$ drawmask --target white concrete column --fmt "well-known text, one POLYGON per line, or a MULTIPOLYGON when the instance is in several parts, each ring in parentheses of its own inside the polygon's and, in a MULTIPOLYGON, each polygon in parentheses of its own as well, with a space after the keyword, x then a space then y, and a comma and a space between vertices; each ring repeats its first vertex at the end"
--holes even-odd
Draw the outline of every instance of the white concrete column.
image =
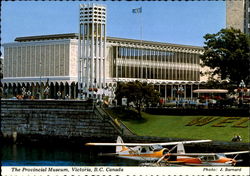
POLYGON ((167 95, 167 85, 165 83, 165 101, 166 103, 167 95))
POLYGON ((127 59, 128 55, 128 49, 129 48, 125 47, 125 54, 123 63, 124 69, 124 78, 127 78, 127 61, 128 57, 127 59))
POLYGON ((171 85, 171 97, 173 100, 173 85, 171 85))
POLYGON ((115 47, 116 51, 116 56, 115 60, 116 68, 115 66, 116 72, 116 76, 115 74, 117 81, 118 79, 118 61, 119 51, 118 46, 115 47))
POLYGON ((193 85, 191 83, 191 101, 193 98, 193 85))
POLYGON ((103 34, 104 32, 104 39, 102 47, 103 45, 102 49, 103 53, 103 66, 104 70, 103 68, 103 74, 102 72, 103 76, 103 84, 107 83, 106 82, 106 69, 105 68, 106 62, 105 57, 106 59, 106 38, 107 40, 106 31, 107 31, 106 28, 106 19, 107 21, 106 17, 106 13, 105 16, 105 23, 103 23, 104 27, 103 31, 104 30, 103 34))
POLYGON ((57 96, 56 83, 55 81, 54 86, 54 93, 53 97, 56 98, 57 96))
POLYGON ((186 91, 187 87, 188 86, 184 85, 184 99, 186 99, 186 91))
POLYGON ((31 82, 31 88, 30 92, 31 90, 31 95, 34 96, 35 96, 35 82, 33 85, 31 82))
POLYGON ((161 79, 158 77, 159 73, 159 59, 158 61, 159 56, 157 54, 155 50, 154 52, 154 56, 156 59, 156 75, 155 79, 161 79))
POLYGON ((42 100, 44 97, 44 87, 45 87, 44 83, 41 83, 40 88, 40 96, 42 100))
POLYGON ((154 59, 155 58, 154 53, 154 51, 151 52, 151 58, 149 59, 153 62, 152 66, 153 72, 152 70, 153 74, 151 78, 151 79, 155 79, 155 75, 156 69, 155 63, 156 63, 154 59))
POLYGON ((69 84, 69 95, 70 99, 72 98, 71 95, 72 97, 71 92, 71 84, 69 84))
MULTIPOLYGON (((76 98, 76 83, 75 86, 73 88, 73 98, 76 98)), ((78 82, 78 84, 79 84, 79 83, 78 82)))
POLYGON ((61 87, 61 83, 57 84, 59 85, 59 87, 58 91, 62 92, 61 87))
POLYGON ((158 51, 158 56, 159 54, 161 59, 160 64, 161 74, 160 79, 164 79, 163 72, 163 57, 162 52, 161 54, 158 50, 157 53, 158 51))
POLYGON ((133 57, 132 52, 134 48, 130 47, 130 48, 129 52, 130 50, 129 55, 129 61, 130 59, 129 68, 129 77, 132 78, 133 78, 132 72, 133 74, 132 68, 133 70, 132 65, 131 63, 133 59, 132 57, 132 55, 133 57))
POLYGON ((96 33, 95 38, 96 36, 95 51, 95 57, 94 55, 95 59, 95 87, 98 88, 99 88, 100 83, 99 82, 100 73, 98 72, 100 72, 99 67, 99 63, 100 59, 98 51, 99 43, 99 32, 98 27, 99 23, 97 22, 93 25, 95 25, 96 33))
POLYGON ((140 78, 143 79, 143 63, 142 65, 143 61, 143 58, 144 50, 145 49, 141 48, 141 55, 140 68, 140 78))
POLYGON ((62 99, 63 98, 65 98, 66 94, 66 83, 63 84, 62 99))

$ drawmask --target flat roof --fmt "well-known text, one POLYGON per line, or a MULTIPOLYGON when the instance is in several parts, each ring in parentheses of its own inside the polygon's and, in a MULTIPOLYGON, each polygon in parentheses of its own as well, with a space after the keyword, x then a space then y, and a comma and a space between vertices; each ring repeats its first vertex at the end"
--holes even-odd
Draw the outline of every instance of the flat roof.
MULTIPOLYGON (((180 47, 196 49, 203 50, 203 47, 197 46, 188 45, 178 44, 168 43, 152 41, 143 40, 131 39, 125 38, 111 37, 107 36, 107 40, 121 42, 137 43, 138 44, 142 43, 145 45, 152 45, 165 46, 180 47)), ((15 41, 18 42, 38 41, 41 40, 48 40, 67 39, 78 39, 78 33, 68 33, 64 34, 60 34, 44 35, 33 36, 19 37, 15 38, 15 41)))
POLYGON ((168 45, 175 47, 183 47, 188 48, 186 47, 190 48, 203 50, 203 47, 199 46, 186 45, 180 44, 167 43, 163 42, 150 41, 144 40, 131 39, 125 38, 111 37, 107 37, 107 40, 125 42, 138 43, 138 44, 143 43, 145 46, 145 44, 148 45, 155 45, 166 46, 170 46, 168 45))
POLYGON ((73 38, 77 39, 78 37, 78 33, 67 33, 65 34, 60 34, 44 35, 33 36, 19 37, 15 38, 15 41, 20 42, 30 41, 43 40, 48 40, 63 39, 75 39, 73 38))

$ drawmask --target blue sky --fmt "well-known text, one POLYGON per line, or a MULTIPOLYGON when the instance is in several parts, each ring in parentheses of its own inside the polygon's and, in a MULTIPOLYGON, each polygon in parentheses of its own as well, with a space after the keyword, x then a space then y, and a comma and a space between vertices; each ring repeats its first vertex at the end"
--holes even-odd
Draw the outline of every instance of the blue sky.
MULTIPOLYGON (((207 33, 215 33, 226 26, 226 16, 225 1, 214 1, 174 2, 170 1, 160 2, 137 2, 135 1, 131 2, 127 1, 119 2, 111 2, 98 1, 97 4, 106 4, 107 8, 107 36, 136 39, 140 39, 140 27, 142 23, 142 39, 145 40, 171 43, 191 45, 199 46, 203 46, 204 41, 203 36, 207 33), (142 7, 142 14, 133 14, 131 9, 141 7, 142 7)), ((79 8, 79 4, 88 3, 91 2, 69 2, 48 2, 50 1, 42 2, 43 1, 37 2, 18 1, 16 2, 2 2, 2 34, 1 32, 2 43, 13 42, 16 37, 39 35, 67 33, 78 33, 79 8)))

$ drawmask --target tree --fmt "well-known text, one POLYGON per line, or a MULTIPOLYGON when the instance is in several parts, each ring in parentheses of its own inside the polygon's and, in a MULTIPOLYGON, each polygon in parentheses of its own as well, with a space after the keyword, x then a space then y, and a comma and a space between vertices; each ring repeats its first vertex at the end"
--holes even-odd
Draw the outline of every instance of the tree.
POLYGON ((127 107, 131 101, 132 102, 135 104, 135 105, 139 115, 140 118, 141 116, 141 108, 143 104, 149 105, 150 103, 153 104, 157 104, 159 101, 159 95, 158 91, 155 90, 153 85, 152 84, 142 83, 138 81, 134 81, 136 82, 129 82, 127 83, 119 82, 117 88, 115 92, 117 101, 118 101, 118 104, 121 104, 121 100, 123 97, 127 98, 127 107))
POLYGON ((245 34, 238 30, 232 28, 230 29, 221 29, 218 33, 214 34, 207 34, 204 36, 205 40, 204 52, 201 56, 202 66, 208 66, 212 71, 211 77, 216 75, 220 76, 222 80, 228 79, 231 83, 235 84, 239 84, 241 80, 244 80, 246 84, 250 83, 249 69, 250 67, 250 36, 245 34))
POLYGON ((227 81, 221 81, 214 79, 209 79, 204 86, 205 88, 212 89, 226 89, 230 92, 228 93, 234 93, 235 87, 234 85, 227 81))

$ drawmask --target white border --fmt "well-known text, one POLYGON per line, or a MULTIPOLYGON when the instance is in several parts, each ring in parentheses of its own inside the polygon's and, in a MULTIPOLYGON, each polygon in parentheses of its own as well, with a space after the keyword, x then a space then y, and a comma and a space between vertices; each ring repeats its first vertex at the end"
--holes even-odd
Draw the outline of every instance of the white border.
POLYGON ((69 167, 53 166, 55 167, 47 166, 32 167, 30 166, 25 167, 21 166, 3 166, 1 176, 13 176, 11 175, 19 176, 28 176, 26 175, 35 176, 57 176, 61 175, 66 176, 84 176, 88 175, 95 176, 167 176, 171 175, 180 176, 186 176, 186 175, 190 176, 194 175, 211 176, 213 175, 224 176, 238 175, 243 176, 249 176, 250 172, 250 167, 121 167, 117 166, 109 167, 96 166, 78 167, 69 167))

